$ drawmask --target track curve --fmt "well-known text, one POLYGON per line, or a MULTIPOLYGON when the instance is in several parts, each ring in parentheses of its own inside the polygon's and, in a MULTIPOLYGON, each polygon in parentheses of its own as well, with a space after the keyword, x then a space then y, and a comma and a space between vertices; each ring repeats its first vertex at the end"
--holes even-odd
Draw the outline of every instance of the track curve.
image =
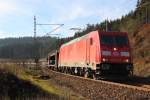
POLYGON ((135 100, 140 99, 149 100, 150 98, 150 90, 149 88, 134 86, 127 84, 118 83, 114 82, 110 82, 101 80, 94 80, 80 77, 66 74, 58 72, 53 71, 48 69, 49 68, 44 67, 43 70, 43 72, 47 74, 56 81, 57 81, 57 83, 70 88, 76 92, 79 93, 85 97, 89 98, 87 99, 97 100, 102 99, 100 100, 107 99, 117 99, 121 100, 130 99, 135 100))

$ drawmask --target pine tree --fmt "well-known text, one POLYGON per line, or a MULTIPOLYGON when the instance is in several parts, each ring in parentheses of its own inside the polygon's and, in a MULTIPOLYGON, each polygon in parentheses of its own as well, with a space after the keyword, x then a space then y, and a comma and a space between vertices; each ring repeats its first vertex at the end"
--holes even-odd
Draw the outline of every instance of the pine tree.
POLYGON ((141 0, 141 3, 139 4, 150 3, 150 0, 141 0))
POLYGON ((141 0, 138 0, 137 3, 136 7, 138 8, 140 6, 141 0))

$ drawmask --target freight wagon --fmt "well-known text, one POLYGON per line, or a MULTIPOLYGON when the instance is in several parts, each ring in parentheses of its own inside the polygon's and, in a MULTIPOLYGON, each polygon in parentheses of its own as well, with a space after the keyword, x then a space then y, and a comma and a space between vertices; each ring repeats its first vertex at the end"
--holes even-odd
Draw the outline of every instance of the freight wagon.
MULTIPOLYGON (((55 59, 53 60, 56 64, 53 69, 63 72, 86 77, 100 78, 105 77, 128 77, 133 75, 133 67, 132 58, 129 41, 127 34, 128 33, 122 32, 109 32, 93 31, 83 36, 70 41, 69 42, 64 44, 60 46, 59 52, 55 53, 55 59)), ((52 61, 52 56, 48 56, 49 60, 47 61, 52 61)))

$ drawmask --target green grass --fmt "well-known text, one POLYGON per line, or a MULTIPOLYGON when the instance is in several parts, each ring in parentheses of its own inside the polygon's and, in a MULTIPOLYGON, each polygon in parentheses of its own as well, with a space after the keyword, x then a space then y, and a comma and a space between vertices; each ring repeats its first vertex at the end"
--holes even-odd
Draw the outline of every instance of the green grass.
POLYGON ((58 86, 50 82, 50 80, 44 80, 39 77, 43 74, 38 70, 27 69, 25 70, 26 74, 22 77, 26 80, 29 80, 34 84, 44 90, 48 92, 49 93, 55 94, 61 96, 59 97, 63 97, 70 100, 79 100, 81 98, 83 97, 79 97, 81 96, 74 94, 76 93, 72 93, 72 91, 65 90, 61 88, 57 87, 58 86))

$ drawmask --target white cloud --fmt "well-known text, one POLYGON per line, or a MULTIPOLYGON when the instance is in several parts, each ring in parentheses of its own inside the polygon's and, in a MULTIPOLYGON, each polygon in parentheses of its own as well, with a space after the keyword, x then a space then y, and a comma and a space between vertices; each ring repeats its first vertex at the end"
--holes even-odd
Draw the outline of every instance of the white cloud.
POLYGON ((0 17, 1 19, 5 19, 7 17, 9 20, 9 17, 24 16, 33 16, 35 12, 36 9, 37 11, 38 7, 37 7, 41 2, 41 0, 0 0, 0 17))
POLYGON ((12 2, 4 1, 4 0, 0 2, 0 13, 1 15, 6 14, 13 13, 16 9, 16 4, 12 2))
MULTIPOLYGON (((95 23, 99 23, 107 18, 109 19, 113 19, 120 18, 123 14, 127 14, 133 6, 131 7, 132 3, 133 3, 137 0, 0 0, 0 30, 4 30, 8 33, 12 32, 13 33, 17 33, 21 32, 28 33, 32 33, 33 31, 33 16, 34 14, 38 16, 36 20, 40 23, 57 23, 64 24, 66 25, 59 29, 54 33, 73 33, 73 31, 67 31, 72 27, 85 27, 87 23, 93 24, 95 23)), ((57 26, 49 26, 45 29, 47 33, 48 32, 55 28, 57 26)), ((42 33, 42 29, 36 31, 40 31, 39 34, 43 35, 42 33)), ((30 35, 32 34, 28 34, 26 35, 30 35)))
POLYGON ((136 0, 118 0, 120 1, 114 0, 116 1, 112 0, 106 0, 106 1, 104 0, 96 2, 95 1, 97 0, 90 1, 92 0, 83 0, 85 1, 77 0, 75 1, 71 0, 72 3, 67 5, 67 2, 64 8, 64 5, 61 5, 57 6, 56 11, 59 11, 56 13, 60 12, 59 13, 58 15, 60 19, 56 21, 70 21, 75 20, 79 18, 84 18, 86 19, 88 17, 97 17, 101 18, 100 20, 102 21, 108 18, 111 19, 121 18, 121 16, 127 14, 129 11, 128 7, 131 5, 133 5, 136 0), (117 3, 112 3, 115 2, 117 3))
MULTIPOLYGON (((51 8, 54 8, 55 12, 52 13, 55 14, 51 16, 53 16, 53 22, 65 22, 76 20, 76 19, 86 17, 91 15, 91 12, 87 11, 86 12, 86 8, 85 6, 86 2, 85 1, 83 5, 82 1, 79 2, 79 0, 73 1, 75 0, 68 1, 67 3, 67 0, 64 0, 65 4, 61 4, 60 2, 60 4, 58 3, 59 1, 57 2, 58 4, 54 7, 51 8)), ((51 2, 52 3, 55 1, 51 2)))

